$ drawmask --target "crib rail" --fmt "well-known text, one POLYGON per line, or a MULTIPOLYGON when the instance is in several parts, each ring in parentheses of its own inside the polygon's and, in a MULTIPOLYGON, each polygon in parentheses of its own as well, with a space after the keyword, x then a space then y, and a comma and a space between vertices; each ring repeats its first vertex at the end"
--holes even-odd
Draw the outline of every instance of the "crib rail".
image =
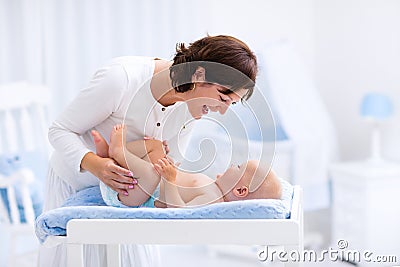
POLYGON ((19 225, 21 224, 21 220, 15 194, 15 187, 18 186, 21 195, 23 208, 26 221, 30 226, 34 226, 35 217, 31 197, 29 191, 29 184, 33 182, 34 178, 34 175, 32 171, 28 169, 22 169, 18 171, 7 177, 0 175, 0 188, 4 188, 8 190, 7 191, 8 204, 10 211, 10 215, 8 215, 5 203, 3 201, 0 197, 1 207, 1 215, 6 223, 10 224, 19 225))

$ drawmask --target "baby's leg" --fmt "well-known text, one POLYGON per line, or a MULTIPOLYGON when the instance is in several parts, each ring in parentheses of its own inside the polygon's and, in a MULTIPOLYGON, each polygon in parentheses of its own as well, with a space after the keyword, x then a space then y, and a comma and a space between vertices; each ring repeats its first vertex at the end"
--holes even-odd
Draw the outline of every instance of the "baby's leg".
POLYGON ((126 150, 124 142, 125 138, 125 127, 122 125, 115 125, 111 133, 108 153, 109 157, 113 158, 121 167, 128 168, 127 161, 126 163, 125 156, 125 152, 126 150))
POLYGON ((93 137, 96 149, 96 154, 101 157, 105 158, 109 157, 108 153, 109 147, 106 141, 103 137, 98 131, 94 130, 92 130, 91 133, 92 137, 93 137))
POLYGON ((160 182, 160 177, 154 169, 152 164, 140 158, 126 149, 124 142, 123 144, 125 130, 123 126, 117 124, 114 128, 111 134, 109 149, 109 156, 118 162, 123 167, 130 169, 137 178, 138 184, 135 188, 129 191, 130 192, 129 196, 118 194, 119 199, 124 205, 131 206, 138 206, 144 203, 154 191, 160 182))
POLYGON ((166 156, 163 143, 161 141, 157 140, 149 139, 151 140, 140 140, 129 142, 126 145, 126 149, 127 147, 128 151, 141 158, 152 163, 153 163, 157 162, 159 158, 160 159, 166 156))
POLYGON ((148 154, 147 155, 151 163, 159 162, 157 161, 160 159, 166 157, 166 154, 164 150, 164 146, 162 142, 158 140, 146 140, 145 143, 146 148, 148 152, 148 154))

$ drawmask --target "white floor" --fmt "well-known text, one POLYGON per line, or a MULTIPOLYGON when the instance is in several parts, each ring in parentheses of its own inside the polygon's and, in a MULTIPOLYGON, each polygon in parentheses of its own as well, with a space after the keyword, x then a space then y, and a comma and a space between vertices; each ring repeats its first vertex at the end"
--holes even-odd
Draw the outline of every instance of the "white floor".
MULTIPOLYGON (((171 245, 167 246, 160 246, 161 256, 161 267, 185 267, 189 266, 194 267, 263 267, 279 267, 284 265, 278 262, 262 262, 257 259, 257 252, 247 248, 235 247, 237 248, 227 248, 227 252, 223 253, 223 248, 217 246, 217 252, 212 246, 211 248, 202 245, 194 246, 184 246, 171 245), (246 250, 246 253, 236 252, 241 250, 246 250)), ((347 263, 324 261, 325 262, 313 263, 303 263, 303 267, 323 266, 348 267, 354 266, 347 263)), ((24 258, 17 259, 16 266, 22 266, 30 267, 35 266, 37 255, 32 254, 24 258)), ((0 266, 6 266, 5 262, 2 259, 0 266)))
MULTIPOLYGON (((195 267, 201 267, 205 266, 212 267, 260 267, 264 266, 273 267, 283 266, 283 264, 278 262, 270 263, 272 262, 262 262, 258 260, 256 251, 252 254, 247 252, 243 254, 229 248, 227 248, 228 253, 213 252, 213 248, 209 249, 205 246, 178 246, 173 245, 169 246, 161 246, 161 253, 162 267, 184 267, 188 266, 195 267)), ((320 266, 328 266, 349 267, 354 266, 347 263, 341 262, 335 262, 326 261, 318 263, 304 263, 303 267, 320 266)), ((243 248, 243 250, 251 251, 251 249, 243 248)), ((240 250, 240 247, 236 248, 240 250)))

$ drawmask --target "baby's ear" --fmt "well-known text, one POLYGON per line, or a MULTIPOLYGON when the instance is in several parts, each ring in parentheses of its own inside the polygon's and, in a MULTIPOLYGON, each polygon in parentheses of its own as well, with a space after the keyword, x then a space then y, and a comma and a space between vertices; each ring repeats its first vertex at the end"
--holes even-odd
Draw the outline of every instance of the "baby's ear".
POLYGON ((246 186, 239 186, 241 187, 236 187, 233 189, 233 193, 236 197, 240 198, 244 198, 248 195, 249 191, 248 187, 246 186))

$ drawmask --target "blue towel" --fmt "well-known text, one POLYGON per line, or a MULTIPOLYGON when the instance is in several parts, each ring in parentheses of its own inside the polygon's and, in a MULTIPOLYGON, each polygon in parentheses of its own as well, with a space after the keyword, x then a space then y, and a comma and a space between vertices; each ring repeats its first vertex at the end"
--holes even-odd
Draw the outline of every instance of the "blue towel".
POLYGON ((119 208, 106 206, 101 197, 99 186, 84 189, 68 198, 63 207, 48 211, 40 215, 36 221, 36 235, 42 244, 48 236, 66 236, 66 226, 69 220, 74 219, 282 219, 289 218, 293 193, 293 187, 288 183, 282 180, 282 198, 279 200, 271 199, 238 201, 217 203, 197 208, 167 208, 163 209, 157 208, 119 208))

